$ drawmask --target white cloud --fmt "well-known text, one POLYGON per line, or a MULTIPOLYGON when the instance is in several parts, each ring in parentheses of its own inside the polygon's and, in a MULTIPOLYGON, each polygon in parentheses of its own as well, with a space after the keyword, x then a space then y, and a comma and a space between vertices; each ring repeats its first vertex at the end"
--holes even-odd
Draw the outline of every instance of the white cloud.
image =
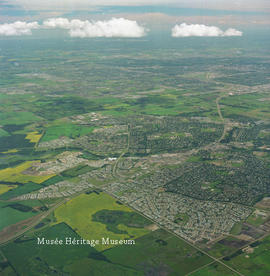
POLYGON ((68 19, 64 18, 51 18, 47 20, 46 19, 43 23, 43 26, 46 28, 58 28, 69 29, 70 27, 70 21, 68 19))
POLYGON ((172 36, 175 37, 189 37, 193 36, 200 37, 214 37, 235 36, 242 36, 242 32, 239 31, 235 29, 231 28, 225 31, 223 31, 219 28, 215 26, 208 26, 201 24, 189 24, 183 23, 179 25, 175 25, 172 29, 172 36))
POLYGON ((0 35, 7 36, 14 36, 27 35, 31 35, 32 33, 32 29, 38 29, 39 27, 39 26, 38 22, 28 22, 30 23, 19 21, 15 21, 17 22, 11 23, 0 24, 0 35))
POLYGON ((68 29, 71 37, 78 37, 82 38, 91 37, 131 37, 135 38, 142 37, 146 35, 147 31, 143 26, 141 26, 135 21, 122 18, 113 18, 107 21, 101 21, 91 22, 87 20, 83 21, 78 19, 69 20, 65 18, 51 18, 43 22, 43 26, 46 28, 57 28, 68 29))
POLYGON ((227 29, 224 33, 223 36, 242 36, 243 33, 242 32, 232 28, 227 29))

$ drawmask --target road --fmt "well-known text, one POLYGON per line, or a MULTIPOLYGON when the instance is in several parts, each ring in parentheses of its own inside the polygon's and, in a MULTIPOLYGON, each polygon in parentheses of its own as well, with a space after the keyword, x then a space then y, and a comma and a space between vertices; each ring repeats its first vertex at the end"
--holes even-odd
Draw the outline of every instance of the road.
POLYGON ((224 118, 222 113, 221 110, 220 105, 219 103, 221 99, 226 97, 229 95, 223 95, 219 96, 216 100, 216 104, 218 113, 221 120, 224 124, 224 127, 222 135, 219 139, 218 142, 220 142, 225 138, 227 131, 227 125, 224 118))
POLYGON ((116 171, 117 169, 118 164, 122 157, 129 151, 130 141, 130 126, 128 123, 128 132, 127 147, 118 158, 115 163, 113 169, 112 173, 113 177, 117 177, 116 171))
POLYGON ((63 203, 67 202, 68 198, 67 200, 66 198, 60 202, 59 203, 55 205, 47 211, 43 213, 39 216, 38 216, 37 220, 34 221, 25 228, 15 234, 7 239, 0 242, 0 245, 3 245, 11 241, 12 240, 17 238, 21 236, 25 233, 30 230, 38 224, 44 219, 52 212, 57 208, 63 204, 63 203))

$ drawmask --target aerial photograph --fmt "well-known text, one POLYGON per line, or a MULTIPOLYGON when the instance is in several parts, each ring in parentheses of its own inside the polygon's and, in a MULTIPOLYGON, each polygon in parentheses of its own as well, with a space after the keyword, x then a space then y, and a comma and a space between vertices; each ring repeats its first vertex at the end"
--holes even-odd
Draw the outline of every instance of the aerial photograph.
POLYGON ((0 0, 0 276, 254 276, 270 276, 270 0, 29 0, 0 0))

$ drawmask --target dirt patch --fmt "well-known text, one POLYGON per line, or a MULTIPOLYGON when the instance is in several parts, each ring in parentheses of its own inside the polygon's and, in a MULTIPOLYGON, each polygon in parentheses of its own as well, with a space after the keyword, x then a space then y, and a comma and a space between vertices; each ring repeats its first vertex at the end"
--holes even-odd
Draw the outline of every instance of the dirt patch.
POLYGON ((141 263, 143 264, 139 264, 138 266, 143 268, 144 272, 144 275, 149 276, 168 276, 172 272, 170 268, 166 265, 164 264, 160 264, 156 266, 152 265, 154 264, 145 263, 141 263))
POLYGON ((4 228, 0 233, 0 242, 4 242, 7 240, 8 240, 14 236, 19 232, 24 229, 30 225, 39 218, 39 217, 43 215, 41 214, 38 215, 25 220, 21 221, 17 223, 4 228))
POLYGON ((230 247, 235 248, 237 248, 235 249, 240 248, 247 244, 247 241, 243 240, 233 240, 223 239, 225 240, 221 240, 217 243, 230 247))
POLYGON ((252 254, 254 252, 254 248, 253 248, 249 246, 245 247, 247 248, 242 249, 242 251, 248 254, 252 254))
POLYGON ((242 230, 240 234, 248 235, 249 236, 255 239, 257 239, 263 235, 264 235, 265 232, 256 227, 253 226, 247 223, 244 223, 243 226, 242 230))
POLYGON ((253 240, 253 238, 249 236, 244 234, 241 234, 237 236, 238 239, 243 240, 249 242, 253 240))
POLYGON ((255 151, 254 150, 253 155, 260 157, 262 157, 267 156, 267 153, 265 152, 255 151))
POLYGON ((155 224, 152 224, 145 227, 145 228, 151 231, 154 231, 160 228, 155 224))
POLYGON ((270 197, 266 197, 264 198, 254 206, 258 207, 256 208, 269 209, 270 211, 270 197))

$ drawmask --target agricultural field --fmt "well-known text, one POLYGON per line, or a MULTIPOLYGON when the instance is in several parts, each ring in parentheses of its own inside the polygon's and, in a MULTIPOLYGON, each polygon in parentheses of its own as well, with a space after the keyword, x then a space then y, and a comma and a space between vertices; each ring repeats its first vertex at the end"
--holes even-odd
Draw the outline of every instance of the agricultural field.
MULTIPOLYGON (((55 210, 56 224, 63 222, 67 224, 75 230, 82 238, 91 240, 92 239, 98 239, 101 237, 113 239, 115 240, 120 239, 122 240, 131 238, 134 239, 146 234, 150 231, 145 228, 149 225, 149 221, 145 220, 141 217, 133 213, 132 210, 125 206, 116 202, 113 198, 103 193, 99 194, 93 192, 89 194, 83 194, 67 202, 55 210)), ((97 245, 96 249, 100 251, 108 247, 107 245, 97 245)))
POLYGON ((0 129, 0 137, 5 136, 9 136, 9 133, 2 129, 0 129))
POLYGON ((190 275, 197 276, 237 276, 238 274, 223 266, 218 263, 213 263, 215 264, 212 264, 193 273, 190 275))
POLYGON ((42 142, 46 142, 52 140, 57 139, 63 136, 74 138, 90 133, 94 130, 90 127, 81 126, 73 125, 75 124, 65 122, 57 121, 47 128, 45 133, 42 138, 42 142))
POLYGON ((38 143, 42 135, 40 134, 36 131, 28 133, 25 139, 29 140, 31 143, 38 143))
MULTIPOLYGON (((32 238, 17 240, 17 242, 13 242, 6 246, 2 248, 3 254, 6 256, 13 267, 16 267, 16 272, 22 275, 37 275, 37 273, 44 274, 48 274, 53 272, 53 269, 50 267, 55 267, 54 269, 59 272, 59 270, 69 263, 71 259, 74 261, 79 260, 84 257, 86 257, 90 254, 97 251, 93 248, 89 247, 79 246, 79 248, 75 246, 65 246, 64 250, 63 247, 59 246, 53 249, 49 246, 36 246, 36 239, 32 238)), ((48 238, 54 238, 56 235, 60 238, 64 238, 65 236, 78 238, 78 235, 69 227, 63 223, 48 229, 42 233, 42 236, 48 238)))
MULTIPOLYGON (((15 198, 26 193, 34 191, 40 189, 40 184, 37 184, 29 182, 30 183, 23 184, 25 185, 20 185, 16 187, 10 189, 1 195, 0 194, 0 199, 5 200, 12 199, 10 198, 15 198)), ((17 186, 12 184, 7 186, 17 186)), ((2 187, 2 184, 1 185, 2 187)))
POLYGON ((263 276, 268 274, 270 270, 269 261, 270 236, 251 244, 240 251, 239 251, 225 258, 225 263, 235 268, 240 272, 245 275, 249 276, 263 276))
POLYGON ((19 112, 9 111, 11 112, 1 112, 0 115, 0 123, 3 125, 21 125, 31 123, 39 120, 41 119, 33 114, 33 113, 25 111, 19 112))
POLYGON ((2 230, 6 227, 27 219, 32 217, 38 214, 38 210, 34 209, 33 208, 23 204, 24 203, 2 203, 1 201, 0 207, 1 205, 0 211, 1 219, 2 217, 0 224, 0 230, 2 230))
POLYGON ((149 273, 157 273, 161 271, 165 274, 174 275, 185 275, 195 269, 210 262, 210 258, 195 249, 190 247, 189 245, 175 237, 161 230, 157 230, 142 237, 136 240, 136 246, 127 248, 121 247, 112 248, 104 252, 104 254, 110 261, 124 263, 130 267, 134 268, 138 267, 144 274, 149 273))
POLYGON ((8 192, 8 191, 13 189, 17 187, 17 185, 9 185, 1 184, 0 187, 0 195, 5 193, 8 192))
POLYGON ((247 223, 248 223, 255 226, 259 226, 263 224, 269 220, 269 212, 263 211, 265 210, 260 210, 256 209, 247 219, 247 223))
POLYGON ((34 175, 29 175, 23 171, 25 171, 31 167, 33 162, 29 161, 26 162, 21 164, 13 168, 9 168, 1 170, 0 171, 0 181, 6 182, 17 183, 26 183, 31 181, 32 182, 39 184, 45 181, 54 176, 53 174, 44 176, 34 175))

